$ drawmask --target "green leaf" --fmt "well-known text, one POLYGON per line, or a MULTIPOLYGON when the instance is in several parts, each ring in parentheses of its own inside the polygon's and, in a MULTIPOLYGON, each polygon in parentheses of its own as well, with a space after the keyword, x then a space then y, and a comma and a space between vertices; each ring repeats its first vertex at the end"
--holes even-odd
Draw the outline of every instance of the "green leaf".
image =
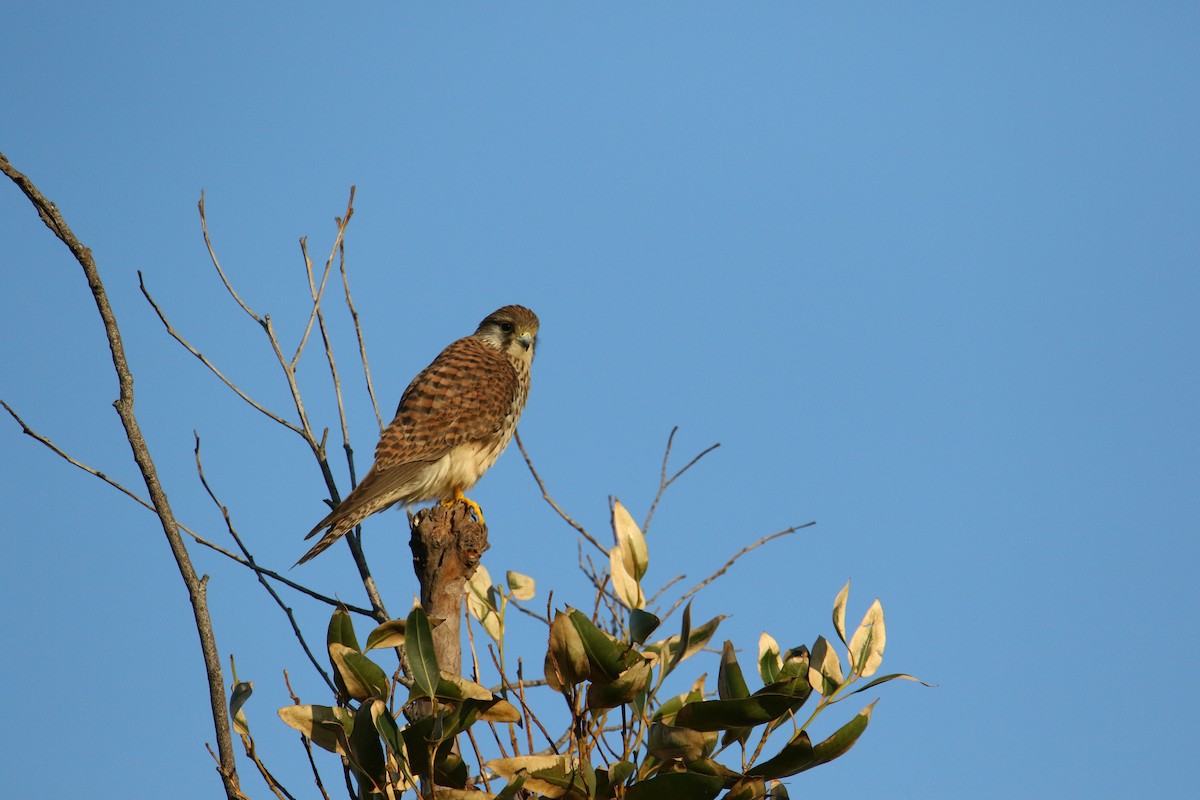
POLYGON ((695 628, 691 628, 689 611, 685 610, 684 619, 685 625, 679 634, 646 646, 644 651, 658 654, 661 659, 666 659, 668 674, 681 661, 703 650, 709 643, 719 624, 726 616, 720 615, 695 628), (686 638, 682 635, 684 631, 688 632, 686 638))
POLYGON ((782 664, 779 645, 775 639, 765 632, 759 638, 758 661, 759 673, 764 685, 774 682, 778 678, 782 664))
POLYGON ((328 751, 346 756, 342 741, 353 728, 353 715, 345 708, 314 705, 291 705, 279 709, 278 714, 284 723, 298 731, 316 745, 328 751), (337 734, 333 729, 340 726, 342 735, 337 734))
POLYGON ((340 644, 350 649, 361 652, 348 610, 340 604, 331 617, 327 630, 327 645, 340 644))
MULTIPOLYGON (((691 632, 691 611, 692 601, 689 600, 682 614, 681 629, 674 652, 670 656, 666 673, 672 671, 679 662, 689 654, 687 652, 690 646, 691 632)), ((669 653, 671 640, 667 639, 665 646, 669 653)))
POLYGON ((747 777, 736 782, 721 800, 761 800, 766 797, 765 779, 758 777, 747 777))
POLYGON ((610 786, 614 786, 624 784, 636 771, 635 765, 628 761, 620 761, 613 765, 609 772, 609 782, 610 786))
POLYGON ((688 772, 659 774, 647 780, 638 782, 630 786, 625 796, 629 800, 679 800, 683 798, 690 800, 710 800, 718 795, 725 786, 725 778, 688 772))
POLYGON ((514 800, 518 792, 522 789, 527 778, 526 774, 522 772, 509 780, 509 783, 496 795, 495 800, 514 800))
POLYGON ((734 700, 713 700, 687 703, 680 708, 674 719, 675 724, 699 731, 720 731, 732 728, 750 727, 772 721, 786 714, 795 706, 803 701, 792 695, 777 693, 758 692, 748 697, 734 700))
POLYGON ((329 649, 334 668, 347 694, 353 699, 362 701, 373 697, 386 700, 389 686, 387 677, 383 670, 368 658, 359 652, 339 643, 331 643, 329 649))
POLYGON ((536 584, 533 578, 514 571, 508 571, 506 575, 508 585, 510 590, 511 596, 520 601, 527 601, 534 598, 536 590, 536 584))
POLYGON ((369 706, 373 725, 386 747, 400 763, 404 761, 403 741, 401 737, 399 726, 383 701, 375 699, 364 705, 369 706))
POLYGON ((581 636, 571 621, 569 613, 557 612, 550 626, 549 642, 545 667, 545 677, 550 686, 562 692, 564 687, 578 685, 590 676, 590 664, 581 636))
POLYGON ((882 607, 877 598, 865 614, 863 619, 850 641, 848 646, 852 671, 864 677, 869 677, 876 672, 881 663, 886 640, 886 632, 882 607))
POLYGON ((682 760, 686 762, 694 761, 703 757, 705 748, 705 739, 701 732, 685 727, 674 726, 659 722, 652 722, 648 736, 647 751, 662 761, 682 760))
POLYGON ((379 648, 387 648, 404 646, 405 640, 405 630, 406 620, 394 619, 385 622, 375 628, 368 636, 364 653, 379 648))
POLYGON ((873 701, 837 731, 814 748, 814 752, 817 760, 815 765, 826 763, 844 754, 854 745, 865 730, 868 724, 875 705, 878 701, 873 701))
POLYGON ((580 639, 588 659, 592 681, 597 682, 611 682, 620 676, 629 665, 625 663, 621 647, 610 637, 598 628, 579 610, 569 609, 568 616, 580 639))
POLYGON ((233 731, 240 735, 249 735, 248 721, 242 711, 242 707, 252 694, 253 688, 253 682, 238 681, 234 686, 232 690, 229 709, 233 724, 233 731))
POLYGON ((631 642, 639 645, 644 643, 646 639, 661 624, 661 620, 655 615, 640 608, 630 610, 629 625, 631 642))
POLYGON ((593 682, 587 689, 587 707, 593 711, 613 708, 632 701, 634 697, 648 686, 652 675, 652 664, 644 658, 633 665, 612 682, 603 684, 593 682))
POLYGON ((432 639, 431 630, 428 618, 423 609, 418 606, 413 608, 406 621, 406 647, 414 685, 413 689, 421 695, 433 699, 440 679, 440 672, 432 639))
POLYGON ((747 775, 768 778, 779 778, 796 774, 816 765, 816 757, 808 734, 804 731, 800 731, 791 739, 777 755, 766 761, 753 766, 747 771, 747 775))
POLYGON ((892 680, 899 679, 911 681, 919 683, 924 686, 932 688, 932 685, 908 674, 895 673, 878 677, 871 681, 865 685, 845 694, 843 698, 868 690, 875 686, 892 680))
POLYGON ((839 659, 836 652, 823 637, 819 637, 814 644, 812 652, 808 679, 813 688, 826 697, 831 696, 844 681, 843 675, 839 659))
POLYGON ((737 661, 735 651, 731 641, 725 640, 723 647, 717 681, 718 695, 723 700, 735 700, 748 697, 750 693, 744 679, 743 674, 737 661))
POLYGON ((838 635, 843 644, 847 643, 845 631, 845 619, 846 607, 850 585, 850 580, 848 580, 835 599, 832 616, 833 624, 838 635))
POLYGON ((621 554, 621 559, 626 571, 635 581, 640 582, 646 572, 648 565, 648 553, 644 537, 640 529, 628 511, 618 500, 614 499, 612 514, 612 521, 615 539, 621 554))
POLYGON ((355 722, 349 738, 352 752, 347 755, 362 783, 380 792, 387 782, 386 769, 386 760, 372 713, 373 702, 363 702, 355 716, 355 722))

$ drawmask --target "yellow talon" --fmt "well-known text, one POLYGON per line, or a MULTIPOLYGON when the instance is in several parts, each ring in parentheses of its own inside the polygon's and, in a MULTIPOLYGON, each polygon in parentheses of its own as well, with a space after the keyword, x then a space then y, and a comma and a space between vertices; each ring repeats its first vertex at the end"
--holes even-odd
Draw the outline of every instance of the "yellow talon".
POLYGON ((474 515, 480 525, 484 525, 484 519, 481 508, 476 502, 465 496, 461 487, 456 487, 452 496, 442 499, 439 504, 444 507, 451 506, 458 502, 462 502, 467 505, 474 515))

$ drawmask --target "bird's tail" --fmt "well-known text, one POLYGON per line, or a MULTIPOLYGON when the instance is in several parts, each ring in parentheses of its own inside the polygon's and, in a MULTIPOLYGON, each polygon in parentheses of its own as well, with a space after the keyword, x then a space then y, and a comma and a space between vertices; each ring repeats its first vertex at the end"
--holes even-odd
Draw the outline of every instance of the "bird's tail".
POLYGON ((327 528, 329 528, 318 542, 303 556, 299 559, 293 567, 307 562, 324 551, 341 538, 355 525, 354 521, 345 517, 338 519, 335 512, 321 521, 305 538, 310 539, 318 533, 327 528))

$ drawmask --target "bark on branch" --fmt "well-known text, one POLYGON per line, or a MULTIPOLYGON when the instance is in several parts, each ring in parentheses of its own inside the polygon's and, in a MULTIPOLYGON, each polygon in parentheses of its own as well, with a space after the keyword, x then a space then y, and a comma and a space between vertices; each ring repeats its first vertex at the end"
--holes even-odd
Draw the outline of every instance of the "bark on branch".
POLYGON ((18 186, 36 209, 41 219, 69 249, 82 268, 103 323, 118 383, 118 397, 114 404, 125 430, 134 460, 140 471, 189 595, 205 664, 218 753, 219 771, 228 799, 237 800, 243 797, 239 787, 220 659, 206 600, 206 579, 196 574, 134 412, 133 374, 128 364, 117 322, 90 250, 75 236, 55 205, 44 196, 30 179, 20 172, 0 152, 0 170, 18 186))

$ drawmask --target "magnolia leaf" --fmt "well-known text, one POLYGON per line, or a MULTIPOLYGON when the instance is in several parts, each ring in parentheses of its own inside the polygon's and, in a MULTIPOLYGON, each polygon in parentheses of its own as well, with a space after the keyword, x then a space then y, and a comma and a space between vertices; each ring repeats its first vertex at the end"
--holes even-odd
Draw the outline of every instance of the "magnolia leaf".
POLYGON ((691 800, 710 800, 718 795, 725 786, 726 779, 719 776, 707 775, 690 772, 660 773, 644 781, 640 781, 630 786, 625 796, 628 800, 677 800, 682 797, 691 800))
POLYGON ((371 719, 375 729, 383 741, 386 747, 398 761, 404 761, 403 741, 396 721, 383 701, 375 699, 370 702, 371 719))
POLYGON ((735 651, 731 641, 726 640, 723 647, 717 681, 718 694, 721 700, 735 700, 747 697, 750 693, 744 679, 743 674, 737 661, 735 651))
POLYGON ((650 634, 661 624, 661 620, 655 615, 642 609, 631 609, 629 619, 630 640, 636 644, 643 644, 650 634))
POLYGON ((486 791, 474 789, 466 789, 442 787, 438 786, 433 788, 432 795, 433 800, 496 800, 504 795, 495 795, 486 791))
POLYGON ((432 639, 430 623, 425 612, 421 607, 414 607, 409 613, 406 623, 406 647, 414 685, 413 692, 433 699, 440 679, 440 672, 432 639))
MULTIPOLYGON (((521 791, 526 780, 527 776, 523 771, 515 777, 510 779, 508 784, 495 796, 495 800, 515 800, 517 793, 521 791)), ((436 789, 435 787, 435 800, 436 800, 436 789)))
POLYGON ((845 619, 846 607, 850 585, 850 580, 848 580, 835 599, 832 616, 834 627, 841 641, 845 644, 847 643, 845 631, 845 619))
POLYGON ((705 739, 702 733, 690 728, 673 726, 660 722, 652 722, 647 741, 648 752, 662 761, 682 760, 687 763, 699 759, 704 755, 705 739))
POLYGON ((648 552, 643 534, 629 512, 618 500, 614 499, 612 514, 612 521, 615 539, 621 552, 621 557, 626 570, 636 581, 640 581, 645 575, 648 565, 648 552))
POLYGON ((722 800, 761 800, 766 797, 766 790, 765 779, 758 777, 747 777, 736 782, 722 800))
POLYGON ((772 721, 784 716, 795 707, 803 703, 804 698, 791 694, 761 690, 752 695, 738 699, 689 702, 683 705, 675 716, 674 724, 700 731, 720 731, 732 728, 750 727, 772 721))
POLYGON ((681 661, 703 650, 711 639, 721 621, 725 619, 726 615, 717 616, 697 628, 690 627, 690 613, 685 611, 684 619, 685 623, 680 634, 668 638, 646 646, 646 652, 657 654, 660 659, 667 659, 669 672, 681 661))
POLYGON ((842 755, 852 747, 867 727, 877 700, 869 704, 853 718, 832 735, 814 747, 816 761, 813 766, 826 763, 842 755))
POLYGON ((339 605, 331 617, 327 630, 327 644, 339 643, 355 651, 361 651, 358 643, 349 613, 345 606, 339 605))
POLYGON ((775 639, 765 632, 759 638, 758 655, 758 663, 759 673, 764 685, 772 683, 778 678, 782 664, 779 645, 775 639))
POLYGON ((800 731, 791 739, 777 755, 766 761, 753 766, 747 771, 747 775, 768 778, 778 778, 793 775, 812 767, 817 763, 811 741, 806 731, 800 731))
MULTIPOLYGON (((579 635, 589 662, 591 677, 594 682, 610 682, 616 680, 632 662, 626 665, 621 646, 612 638, 593 624, 586 616, 576 609, 569 609, 568 617, 579 635)), ((638 654, 630 652, 636 658, 638 654)))
POLYGON ((592 710, 610 709, 632 701, 636 695, 646 688, 651 678, 652 668, 650 661, 642 659, 629 668, 611 683, 602 684, 593 682, 587 689, 587 707, 592 710))
POLYGON ((520 601, 527 601, 533 599, 536 589, 536 584, 533 578, 510 570, 506 574, 507 582, 510 590, 511 596, 520 601))
POLYGON ((844 681, 840 661, 836 652, 823 637, 819 636, 814 644, 811 656, 808 679, 810 684, 821 694, 826 697, 830 696, 844 681))
POLYGON ((913 676, 906 674, 895 673, 877 677, 865 685, 845 694, 844 698, 870 689, 880 684, 893 680, 899 679, 911 681, 919 683, 927 687, 932 687, 933 685, 925 682, 913 676))
POLYGON ((391 619, 378 626, 368 635, 364 652, 379 648, 387 648, 404 646, 406 620, 396 619, 391 619))
POLYGON ((642 609, 645 604, 645 598, 638 579, 630 572, 623 559, 621 548, 615 547, 610 550, 610 569, 614 591, 618 600, 629 609, 642 609))
POLYGON ((291 705, 279 709, 278 714, 283 722, 299 732, 313 743, 326 750, 343 756, 347 755, 342 742, 353 727, 353 714, 345 708, 313 705, 291 705), (339 725, 341 729, 340 737, 334 730, 339 725))
POLYGON ((849 643, 849 654, 852 672, 868 678, 876 672, 881 663, 886 640, 886 632, 882 607, 877 598, 871 605, 849 643))
POLYGON ((499 641, 503 633, 498 609, 495 600, 495 592, 490 575, 484 565, 479 564, 466 586, 466 596, 468 611, 481 625, 489 636, 495 641, 499 641))
POLYGON ((570 757, 563 755, 532 755, 497 759, 486 762, 485 767, 504 778, 511 780, 519 774, 524 778, 524 788, 537 793, 552 800, 563 797, 572 788, 581 793, 584 791, 583 781, 574 768, 570 757))
POLYGON ((581 636, 570 620, 569 609, 567 613, 557 612, 550 628, 545 674, 547 682, 561 692, 565 686, 572 686, 580 684, 590 676, 590 665, 581 636))
POLYGON ((613 786, 625 783, 636 771, 636 766, 632 763, 628 761, 620 761, 613 765, 609 771, 608 777, 610 786, 613 786))
POLYGON ((373 708, 374 702, 363 702, 355 716, 355 723, 349 738, 351 749, 349 760, 363 781, 381 791, 383 786, 387 783, 386 770, 386 758, 375 723, 373 708))
POLYGON ((348 695, 355 700, 363 701, 373 697, 386 700, 388 693, 388 678, 381 668, 361 653, 344 645, 335 642, 328 645, 332 663, 344 686, 348 695))
POLYGON ((242 707, 252 694, 253 688, 253 682, 238 681, 232 688, 229 712, 232 719, 234 732, 240 735, 249 735, 248 721, 242 711, 242 707))

